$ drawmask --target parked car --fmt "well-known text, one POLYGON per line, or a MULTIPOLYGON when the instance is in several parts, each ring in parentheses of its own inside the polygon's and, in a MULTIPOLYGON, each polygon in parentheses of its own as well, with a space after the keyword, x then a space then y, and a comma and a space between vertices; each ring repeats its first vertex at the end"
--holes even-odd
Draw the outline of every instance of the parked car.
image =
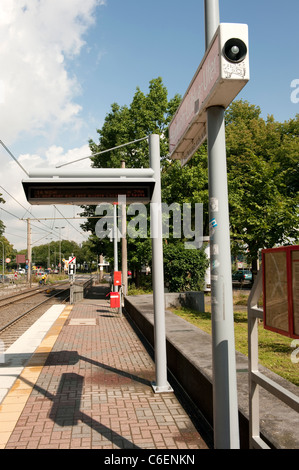
POLYGON ((237 271, 232 274, 232 280, 235 281, 243 283, 244 282, 248 282, 248 283, 252 282, 252 273, 250 270, 246 270, 242 269, 237 271))

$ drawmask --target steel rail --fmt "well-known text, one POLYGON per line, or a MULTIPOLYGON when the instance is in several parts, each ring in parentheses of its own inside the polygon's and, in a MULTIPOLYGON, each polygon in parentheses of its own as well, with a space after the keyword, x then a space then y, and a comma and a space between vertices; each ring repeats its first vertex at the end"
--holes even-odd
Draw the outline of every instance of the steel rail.
MULTIPOLYGON (((33 289, 20 292, 16 293, 12 295, 0 298, 0 308, 7 306, 18 301, 15 297, 20 297, 24 295, 25 299, 43 292, 43 291, 60 286, 62 284, 54 284, 50 286, 45 286, 44 288, 40 287, 37 287, 33 289), (1 302, 6 300, 9 299, 15 299, 2 305, 1 306, 1 302)), ((67 281, 63 281, 63 283, 69 282, 68 279, 67 281)))
MULTIPOLYGON (((16 318, 7 324, 0 328, 0 333, 4 331, 4 330, 8 328, 15 323, 28 314, 37 308, 50 300, 56 296, 60 295, 61 293, 61 291, 56 293, 50 297, 36 305, 20 315, 16 318)), ((68 289, 64 289, 62 292, 69 290, 69 287, 68 289)))

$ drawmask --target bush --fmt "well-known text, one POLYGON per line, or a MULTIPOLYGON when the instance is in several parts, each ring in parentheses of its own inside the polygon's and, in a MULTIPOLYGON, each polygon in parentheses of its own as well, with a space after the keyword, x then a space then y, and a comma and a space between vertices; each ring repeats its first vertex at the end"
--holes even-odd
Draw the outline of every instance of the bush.
POLYGON ((170 243, 164 246, 164 274, 165 286, 172 292, 197 291, 201 290, 204 284, 204 276, 209 263, 205 253, 202 249, 186 249, 184 243, 170 243))

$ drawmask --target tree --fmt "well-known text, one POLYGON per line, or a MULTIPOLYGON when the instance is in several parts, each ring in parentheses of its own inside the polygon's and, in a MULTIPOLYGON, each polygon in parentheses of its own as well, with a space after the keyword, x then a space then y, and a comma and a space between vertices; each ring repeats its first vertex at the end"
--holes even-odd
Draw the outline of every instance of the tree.
MULTIPOLYGON (((13 245, 8 241, 6 237, 4 237, 1 233, 0 238, 0 256, 1 260, 2 260, 3 254, 3 247, 4 249, 4 261, 6 258, 10 258, 12 262, 15 258, 16 250, 14 250, 13 245)), ((1 266, 2 264, 2 262, 1 261, 1 266)))
POLYGON ((208 188, 208 169, 207 146, 205 142, 192 158, 182 168, 179 161, 173 161, 165 163, 163 168, 161 181, 162 187, 162 199, 166 204, 170 205, 174 202, 183 206, 184 203, 190 203, 193 209, 196 203, 203 203, 203 235, 209 235, 208 204, 209 199, 208 188))
POLYGON ((260 117, 260 108, 243 101, 236 101, 231 104, 226 114, 226 141, 227 155, 230 219, 233 251, 239 250, 242 245, 247 252, 247 257, 252 263, 252 269, 256 270, 258 254, 258 249, 272 247, 276 244, 284 244, 298 238, 298 144, 299 116, 294 119, 282 124, 275 121, 271 115, 266 121, 260 117))
MULTIPOLYGON (((298 152, 299 116, 284 123, 276 122, 272 116, 268 116, 267 120, 261 119, 261 108, 246 101, 234 101, 226 111, 226 143, 232 252, 245 254, 255 270, 259 249, 281 244, 292 243, 298 239, 298 152)), ((130 106, 119 107, 115 102, 106 117, 104 124, 98 131, 100 143, 90 142, 94 167, 112 167, 119 168, 123 159, 127 168, 149 166, 148 143, 144 141, 101 155, 96 153, 145 137, 151 133, 158 133, 161 137, 162 200, 169 205, 176 203, 203 204, 203 234, 207 235, 209 231, 209 221, 208 166, 207 145, 203 144, 188 163, 183 168, 178 161, 168 161, 168 128, 170 121, 180 102, 179 95, 168 101, 167 91, 160 78, 151 80, 147 95, 137 88, 130 106)), ((151 261, 150 252, 142 246, 143 240, 132 241, 133 251, 129 250, 132 266, 151 261)), ((112 257, 112 244, 106 240, 98 240, 93 234, 92 239, 99 252, 112 257)), ((166 249, 176 251, 174 247, 166 248, 172 244, 180 248, 179 241, 171 237, 165 241, 166 249)), ((95 232, 96 219, 90 219, 81 228, 95 232)), ((90 217, 94 215, 95 206, 85 206, 83 216, 90 217)))
MULTIPOLYGON (((0 236, 2 236, 5 230, 5 226, 2 220, 0 220, 0 236)), ((1 197, 2 195, 1 193, 0 196, 0 203, 5 203, 5 200, 1 197)))
MULTIPOLYGON (((166 87, 163 85, 161 77, 149 81, 149 93, 145 95, 138 86, 130 106, 124 106, 120 107, 116 102, 112 104, 110 113, 107 114, 105 121, 101 129, 96 129, 99 136, 99 143, 97 144, 92 140, 89 141, 90 148, 93 154, 136 140, 144 138, 152 133, 158 133, 161 137, 161 156, 164 160, 168 153, 168 141, 166 135, 171 118, 180 101, 179 95, 168 101, 166 87)), ((149 167, 148 143, 145 141, 118 149, 101 155, 97 155, 92 158, 93 166, 103 168, 107 167, 116 168, 120 168, 122 159, 126 162, 126 167, 131 168, 149 167)))
MULTIPOLYGON (((61 247, 61 259, 65 258, 66 259, 73 255, 76 256, 76 262, 82 264, 84 261, 84 254, 79 246, 76 242, 67 240, 61 240, 61 245, 59 241, 52 241, 49 243, 32 247, 32 260, 33 264, 47 268, 50 264, 50 267, 57 266, 60 261, 60 245, 61 247)), ((20 254, 26 254, 27 250, 20 250, 20 254)))
MULTIPOLYGON (((230 219, 232 254, 244 254, 255 271, 259 249, 273 246, 279 244, 294 243, 298 238, 298 155, 299 116, 284 123, 276 122, 271 115, 265 120, 260 117, 261 111, 259 107, 243 101, 234 101, 226 112, 226 140, 230 219)), ((207 235, 209 230, 208 225, 208 164, 207 147, 204 143, 183 168, 176 161, 165 164, 162 174, 163 199, 169 204, 175 201, 181 204, 185 202, 202 202, 204 210, 204 221, 203 234, 207 235)))
MULTIPOLYGON (((97 145, 93 140, 88 141, 93 154, 130 142, 143 138, 152 133, 156 133, 160 135, 161 162, 167 162, 168 148, 168 125, 180 101, 179 95, 168 101, 166 88, 163 84, 162 79, 159 77, 149 82, 149 91, 145 95, 137 86, 131 105, 120 107, 117 103, 113 103, 101 129, 96 130, 100 137, 97 145)), ((92 159, 92 167, 103 167, 120 168, 123 159, 127 168, 144 168, 149 166, 149 154, 148 143, 146 140, 100 155, 95 155, 92 159)), ((132 269, 141 270, 143 264, 150 262, 151 256, 149 240, 145 239, 128 240, 128 264, 132 269), (135 247, 130 250, 130 246, 135 247)), ((86 231, 90 230, 93 234, 90 238, 94 247, 111 260, 113 256, 113 244, 107 239, 100 240, 96 239, 95 232, 96 219, 89 218, 81 227, 86 231)), ((95 206, 84 206, 83 217, 92 217, 95 213, 95 206)))

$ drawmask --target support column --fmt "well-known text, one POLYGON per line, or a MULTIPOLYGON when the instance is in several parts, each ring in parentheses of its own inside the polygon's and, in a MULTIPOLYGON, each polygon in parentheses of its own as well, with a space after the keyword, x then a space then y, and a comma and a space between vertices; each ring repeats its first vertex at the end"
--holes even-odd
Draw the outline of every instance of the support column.
MULTIPOLYGON (((216 105, 207 109, 208 139, 209 204, 210 238, 211 299, 212 323, 213 388, 214 442, 214 448, 219 449, 226 449, 239 448, 238 398, 237 393, 234 327, 231 267, 230 240, 227 177, 224 108, 216 105)), ((205 0, 206 49, 207 48, 219 24, 219 0, 205 0)))
MULTIPOLYGON (((113 232, 114 252, 114 272, 117 271, 118 271, 118 235, 117 230, 118 232, 117 221, 117 205, 118 204, 114 203, 113 208, 114 212, 113 213, 113 218, 114 222, 113 227, 113 232)), ((118 292, 118 286, 114 286, 114 289, 112 289, 116 292, 118 292)))
POLYGON ((163 250, 162 229, 161 189, 160 166, 160 139, 159 135, 149 135, 150 166, 154 171, 155 184, 151 201, 150 219, 151 219, 152 255, 152 273, 153 291, 154 313, 155 354, 156 378, 156 382, 152 384, 153 388, 156 393, 167 392, 173 391, 167 381, 166 337, 165 322, 164 278, 163 250))
MULTIPOLYGON (((122 277, 123 295, 125 296, 127 295, 128 285, 128 272, 127 253, 126 222, 126 204, 122 204, 121 207, 121 229, 122 237, 121 241, 122 245, 122 277)), ((122 161, 122 168, 125 168, 125 161, 122 161)))
POLYGON ((30 287, 31 287, 31 276, 32 262, 31 257, 32 259, 31 246, 31 229, 30 220, 28 217, 27 222, 27 254, 28 264, 27 277, 27 281, 30 287))

